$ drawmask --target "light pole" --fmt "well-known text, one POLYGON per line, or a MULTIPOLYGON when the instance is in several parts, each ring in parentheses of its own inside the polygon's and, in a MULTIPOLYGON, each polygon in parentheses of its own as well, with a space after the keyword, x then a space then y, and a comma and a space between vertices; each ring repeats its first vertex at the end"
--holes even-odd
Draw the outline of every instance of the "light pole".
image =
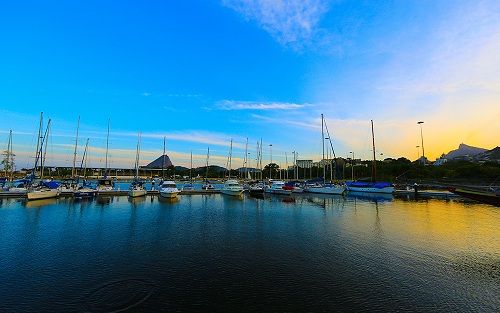
POLYGON ((352 154, 351 169, 351 180, 354 181, 354 152, 352 151, 348 153, 352 154))
POLYGON ((423 161, 425 164, 425 156, 424 143, 423 134, 422 125, 424 122, 422 121, 417 122, 418 125, 420 125, 421 134, 421 138, 422 152, 423 161))
POLYGON ((418 145, 416 146, 417 150, 417 162, 419 160, 420 156, 419 151, 421 150, 419 148, 421 147, 418 145))

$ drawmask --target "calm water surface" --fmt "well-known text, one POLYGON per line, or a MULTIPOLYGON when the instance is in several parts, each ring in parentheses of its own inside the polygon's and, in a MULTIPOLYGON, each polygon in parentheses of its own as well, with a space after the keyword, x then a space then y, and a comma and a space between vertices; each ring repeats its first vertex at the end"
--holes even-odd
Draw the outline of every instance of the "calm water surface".
POLYGON ((77 201, 70 199, 27 201, 0 198, 0 312, 32 312, 209 311, 309 311, 383 311, 498 312, 500 308, 500 209, 491 206, 439 200, 416 201, 311 196, 251 198, 247 196, 240 199, 219 195, 180 196, 176 202, 150 197, 134 200, 123 197, 98 198, 92 201, 77 201))

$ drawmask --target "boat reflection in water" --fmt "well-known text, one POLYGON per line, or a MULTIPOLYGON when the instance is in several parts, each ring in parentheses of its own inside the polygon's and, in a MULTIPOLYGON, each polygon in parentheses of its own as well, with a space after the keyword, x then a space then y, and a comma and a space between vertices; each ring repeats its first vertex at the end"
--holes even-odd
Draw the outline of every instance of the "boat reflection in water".
POLYGON ((347 198, 353 198, 361 200, 377 201, 381 202, 386 201, 391 201, 395 200, 393 194, 389 193, 373 193, 359 192, 349 191, 347 194, 347 198))
POLYGON ((39 208, 41 207, 50 205, 58 203, 57 202, 57 198, 46 198, 48 199, 33 200, 27 201, 23 201, 25 207, 28 208, 39 208))
POLYGON ((172 204, 177 203, 181 200, 180 199, 179 197, 174 197, 168 198, 160 196, 159 196, 155 198, 157 198, 158 202, 168 204, 172 204))

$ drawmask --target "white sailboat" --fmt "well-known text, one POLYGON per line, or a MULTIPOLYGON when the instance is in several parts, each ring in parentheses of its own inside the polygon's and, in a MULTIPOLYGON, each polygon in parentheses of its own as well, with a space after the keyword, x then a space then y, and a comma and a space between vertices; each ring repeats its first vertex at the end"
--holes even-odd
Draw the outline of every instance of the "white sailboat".
MULTIPOLYGON (((322 139, 322 152, 323 174, 323 183, 321 184, 317 183, 313 185, 308 185, 304 188, 304 192, 313 193, 323 194, 342 195, 346 191, 346 187, 343 185, 331 183, 325 183, 326 170, 325 163, 324 164, 325 158, 325 148, 324 143, 325 139, 324 130, 325 126, 324 117, 321 113, 322 133, 321 131, 322 139)), ((328 139, 330 140, 330 145, 333 153, 333 147, 331 143, 331 138, 328 133, 328 139)), ((327 131, 328 132, 328 128, 327 131)))
POLYGON ((231 173, 232 151, 232 140, 231 138, 229 157, 229 170, 228 179, 224 184, 223 188, 221 189, 221 193, 226 195, 235 196, 240 196, 242 195, 244 190, 242 186, 239 184, 237 180, 233 179, 231 179, 231 173))
POLYGON ((144 183, 139 179, 139 164, 140 146, 141 136, 139 132, 138 137, 138 139, 136 151, 135 170, 135 177, 130 187, 128 194, 131 197, 137 197, 144 196, 148 193, 144 187, 144 183))
POLYGON ((37 151, 35 159, 35 164, 31 178, 33 183, 39 159, 41 164, 41 169, 40 180, 37 184, 33 184, 26 194, 28 200, 36 200, 52 198, 59 196, 59 191, 55 188, 57 188, 57 183, 53 182, 47 182, 43 181, 44 169, 44 160, 46 155, 46 151, 48 137, 50 129, 51 120, 49 119, 45 133, 43 137, 41 135, 41 129, 43 125, 43 112, 40 116, 40 120, 39 139, 37 145, 37 151), (45 151, 44 148, 44 143, 45 145, 45 151))
POLYGON ((110 121, 108 118, 107 136, 106 143, 105 165, 104 177, 98 180, 97 187, 97 188, 98 193, 104 192, 111 191, 114 189, 114 184, 113 180, 107 177, 108 167, 108 159, 109 141, 110 121))
POLYGON ((202 190, 213 190, 215 189, 212 184, 211 185, 208 179, 209 169, 209 160, 210 150, 208 146, 207 150, 206 167, 205 183, 202 186, 202 190))

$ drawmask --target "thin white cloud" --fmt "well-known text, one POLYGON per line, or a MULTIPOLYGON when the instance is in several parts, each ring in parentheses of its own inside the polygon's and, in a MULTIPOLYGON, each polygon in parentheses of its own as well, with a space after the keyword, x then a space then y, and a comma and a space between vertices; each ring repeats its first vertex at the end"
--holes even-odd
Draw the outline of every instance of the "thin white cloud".
POLYGON ((297 110, 312 106, 309 104, 302 104, 283 102, 261 102, 245 101, 223 100, 216 103, 215 108, 222 110, 297 110))
POLYGON ((328 9, 330 1, 320 0, 222 0, 223 5, 239 13, 247 20, 255 22, 281 44, 287 46, 291 46, 295 48, 299 48, 312 41, 317 41, 318 37, 324 34, 318 25, 321 18, 328 9))

